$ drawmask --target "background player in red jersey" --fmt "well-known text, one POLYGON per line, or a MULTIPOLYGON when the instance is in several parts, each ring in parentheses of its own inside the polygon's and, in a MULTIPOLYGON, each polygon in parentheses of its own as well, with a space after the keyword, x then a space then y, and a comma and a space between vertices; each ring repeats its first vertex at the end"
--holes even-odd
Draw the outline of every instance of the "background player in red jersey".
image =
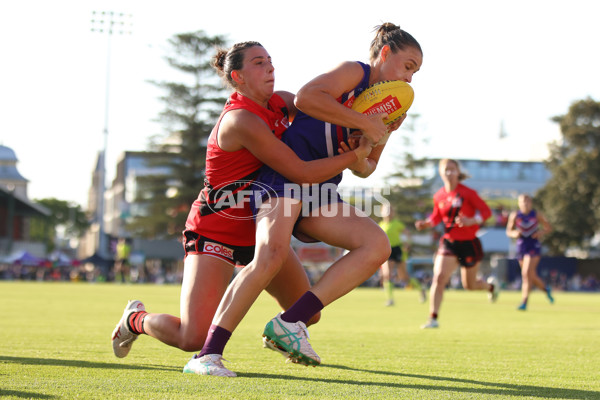
POLYGON ((531 290, 534 285, 546 292, 547 297, 551 304, 555 299, 552 297, 550 285, 545 285, 543 281, 537 273, 537 267, 541 259, 541 245, 540 238, 545 234, 549 233, 552 229, 549 223, 543 214, 533 208, 531 195, 525 194, 520 194, 518 198, 518 204, 519 210, 511 213, 506 228, 506 233, 508 237, 516 239, 517 251, 517 258, 521 269, 522 283, 522 301, 517 309, 523 311, 527 310, 528 297, 531 290))
POLYGON ((462 284, 465 289, 472 290, 490 290, 490 300, 495 301, 498 295, 499 285, 495 277, 490 277, 487 283, 477 277, 480 263, 483 257, 483 251, 476 233, 483 222, 491 216, 491 210, 474 190, 460 183, 468 176, 461 171, 460 166, 456 160, 448 159, 442 159, 439 163, 439 172, 444 184, 433 196, 434 207, 433 212, 427 219, 415 221, 415 227, 419 230, 433 227, 443 221, 444 226, 444 234, 441 238, 434 262, 434 274, 430 291, 430 317, 428 321, 422 328, 435 328, 439 327, 437 319, 443 296, 444 290, 455 270, 460 266, 462 284))
MULTIPOLYGON (((139 334, 145 333, 167 344, 186 351, 196 351, 201 349, 216 309, 233 275, 235 265, 246 265, 254 257, 255 225, 251 209, 245 200, 240 207, 219 207, 215 197, 230 190, 237 194, 253 180, 264 162, 297 183, 313 183, 329 179, 369 155, 371 147, 367 140, 353 152, 326 159, 307 162, 300 159, 280 138, 296 112, 292 94, 287 92, 274 92, 274 70, 269 53, 257 42, 236 43, 230 50, 219 50, 214 59, 214 66, 224 79, 235 91, 229 98, 220 117, 209 138, 207 149, 206 174, 205 186, 191 208, 183 235, 184 247, 186 252, 182 285, 180 317, 166 314, 147 313, 142 302, 135 300, 128 303, 112 337, 113 351, 117 357, 125 357, 139 334)), ((283 310, 289 307, 311 287, 306 273, 288 244, 283 268, 267 287, 267 291, 276 298, 283 310)), ((320 319, 318 314, 310 322, 320 319)), ((212 361, 221 364, 220 358, 212 361)))

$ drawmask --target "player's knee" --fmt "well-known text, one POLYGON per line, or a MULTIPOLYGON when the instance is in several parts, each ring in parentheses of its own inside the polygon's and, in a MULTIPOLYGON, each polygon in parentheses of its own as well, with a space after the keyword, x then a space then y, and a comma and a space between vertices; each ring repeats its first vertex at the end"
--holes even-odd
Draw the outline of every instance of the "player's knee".
POLYGON ((432 283, 438 285, 436 286, 444 287, 447 283, 449 279, 450 278, 445 275, 440 273, 435 273, 432 279, 432 283))
POLYGON ((387 261, 388 261, 391 254, 391 247, 387 235, 381 230, 377 230, 377 231, 369 233, 363 236, 360 247, 367 249, 369 260, 365 261, 371 261, 379 267, 387 261))
POLYGON ((257 255, 254 269, 259 271, 263 274, 273 276, 280 270, 289 253, 289 245, 284 245, 278 242, 271 242, 266 245, 261 247, 261 248, 257 255))
POLYGON ((209 328, 209 324, 198 324, 192 329, 190 325, 187 329, 183 329, 179 331, 176 347, 184 351, 189 352, 197 352, 201 350, 205 343, 209 328))

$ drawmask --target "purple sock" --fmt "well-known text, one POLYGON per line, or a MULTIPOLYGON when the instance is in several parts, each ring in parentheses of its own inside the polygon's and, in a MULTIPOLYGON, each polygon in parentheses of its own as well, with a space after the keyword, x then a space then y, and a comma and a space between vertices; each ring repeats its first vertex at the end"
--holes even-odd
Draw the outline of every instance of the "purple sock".
POLYGON ((281 315, 281 319, 286 322, 294 322, 301 321, 305 324, 307 324, 311 317, 324 308, 322 303, 315 294, 309 291, 308 291, 299 299, 286 311, 281 315))
POLYGON ((198 356, 200 357, 207 354, 218 354, 222 355, 225 347, 232 334, 231 332, 227 330, 216 325, 212 324, 210 327, 208 334, 203 347, 201 351, 198 356))

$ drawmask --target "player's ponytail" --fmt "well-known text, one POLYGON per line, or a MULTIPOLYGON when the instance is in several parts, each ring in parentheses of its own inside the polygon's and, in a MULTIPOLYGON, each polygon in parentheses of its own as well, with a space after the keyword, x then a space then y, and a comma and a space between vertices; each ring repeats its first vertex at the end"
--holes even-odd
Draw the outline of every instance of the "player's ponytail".
POLYGON ((218 48, 217 52, 213 58, 212 62, 212 66, 216 69, 218 74, 221 75, 224 73, 225 58, 227 54, 227 50, 218 48))
POLYGON ((400 50, 403 50, 407 47, 413 47, 419 50, 422 55, 422 50, 420 45, 414 37, 407 32, 403 30, 398 26, 389 22, 387 22, 375 27, 376 35, 371 43, 370 50, 370 57, 371 61, 375 60, 384 46, 388 45, 394 54, 400 50))

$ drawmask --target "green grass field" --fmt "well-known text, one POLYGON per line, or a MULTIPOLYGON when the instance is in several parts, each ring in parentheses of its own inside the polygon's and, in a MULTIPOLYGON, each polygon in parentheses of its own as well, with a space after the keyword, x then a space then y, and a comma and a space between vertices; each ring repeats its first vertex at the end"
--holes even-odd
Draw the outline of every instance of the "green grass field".
POLYGON ((397 290, 395 307, 383 307, 384 295, 380 289, 359 288, 324 310, 322 321, 311 329, 311 343, 324 362, 316 368, 284 363, 283 357, 260 346, 263 326, 278 310, 270 297, 262 296, 234 334, 224 355, 230 362, 226 365, 238 374, 237 378, 197 376, 180 372, 191 354, 166 346, 147 336, 140 337, 127 358, 117 359, 112 353, 110 335, 128 299, 142 299, 149 311, 179 314, 179 286, 20 282, 0 282, 0 397, 11 399, 185 399, 212 398, 235 399, 600 399, 600 294, 556 293, 556 304, 548 305, 542 292, 533 292, 527 313, 515 311, 520 295, 516 292, 503 292, 496 304, 489 304, 483 292, 447 291, 440 315, 440 329, 423 331, 418 327, 426 321, 428 306, 418 302, 417 291, 397 290))

